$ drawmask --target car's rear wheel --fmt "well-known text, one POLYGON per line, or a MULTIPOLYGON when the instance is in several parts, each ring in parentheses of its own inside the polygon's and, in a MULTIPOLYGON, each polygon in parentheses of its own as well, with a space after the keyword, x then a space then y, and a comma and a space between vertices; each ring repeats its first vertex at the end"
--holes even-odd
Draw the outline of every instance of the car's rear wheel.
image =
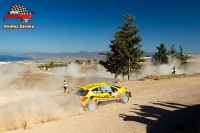
POLYGON ((129 101, 129 97, 127 93, 123 93, 121 96, 122 103, 127 103, 129 101))
POLYGON ((95 101, 91 100, 89 100, 87 107, 89 111, 93 111, 97 109, 97 103, 95 101))

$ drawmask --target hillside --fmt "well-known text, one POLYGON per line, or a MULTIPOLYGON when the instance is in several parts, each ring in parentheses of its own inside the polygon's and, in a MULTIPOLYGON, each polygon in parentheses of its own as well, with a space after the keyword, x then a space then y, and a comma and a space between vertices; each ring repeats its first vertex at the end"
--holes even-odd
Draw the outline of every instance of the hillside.
MULTIPOLYGON (((92 52, 84 51, 80 51, 78 52, 73 53, 71 52, 55 53, 47 53, 39 52, 27 53, 19 55, 19 56, 24 57, 26 57, 34 59, 43 59, 58 58, 62 58, 60 59, 65 58, 96 58, 98 59, 106 57, 98 54, 101 52, 92 52)), ((146 52, 142 55, 145 57, 147 56, 151 56, 155 53, 153 52, 146 52)))

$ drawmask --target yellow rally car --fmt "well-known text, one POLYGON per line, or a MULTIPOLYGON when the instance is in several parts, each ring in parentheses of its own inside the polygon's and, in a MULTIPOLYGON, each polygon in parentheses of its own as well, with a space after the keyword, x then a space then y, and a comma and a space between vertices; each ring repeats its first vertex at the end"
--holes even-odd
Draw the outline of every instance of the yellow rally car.
POLYGON ((84 109, 85 110, 93 111, 97 109, 98 105, 105 103, 112 102, 117 102, 126 103, 129 101, 129 97, 131 97, 131 92, 125 88, 117 86, 110 84, 104 83, 106 82, 100 82, 102 83, 97 83, 89 84, 85 86, 80 86, 78 87, 79 89, 76 94, 80 96, 81 102, 84 109))

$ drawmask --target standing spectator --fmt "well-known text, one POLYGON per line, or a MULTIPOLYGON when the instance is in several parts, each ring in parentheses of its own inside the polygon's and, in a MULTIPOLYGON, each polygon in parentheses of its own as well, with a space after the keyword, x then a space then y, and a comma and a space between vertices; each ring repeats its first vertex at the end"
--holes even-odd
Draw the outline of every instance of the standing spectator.
POLYGON ((64 92, 66 92, 67 87, 67 83, 69 83, 64 80, 64 84, 63 82, 64 88, 64 92))
POLYGON ((175 66, 171 69, 173 70, 172 74, 175 74, 176 70, 175 66))

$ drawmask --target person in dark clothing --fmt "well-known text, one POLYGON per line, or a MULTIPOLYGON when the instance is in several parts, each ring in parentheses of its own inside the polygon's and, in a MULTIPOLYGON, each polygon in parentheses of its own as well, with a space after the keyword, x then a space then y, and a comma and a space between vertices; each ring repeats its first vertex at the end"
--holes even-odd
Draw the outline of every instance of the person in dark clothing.
POLYGON ((66 92, 67 87, 67 83, 69 83, 64 80, 63 84, 64 86, 64 92, 66 92))
POLYGON ((175 74, 176 70, 175 66, 171 69, 173 70, 172 73, 173 74, 175 74))

